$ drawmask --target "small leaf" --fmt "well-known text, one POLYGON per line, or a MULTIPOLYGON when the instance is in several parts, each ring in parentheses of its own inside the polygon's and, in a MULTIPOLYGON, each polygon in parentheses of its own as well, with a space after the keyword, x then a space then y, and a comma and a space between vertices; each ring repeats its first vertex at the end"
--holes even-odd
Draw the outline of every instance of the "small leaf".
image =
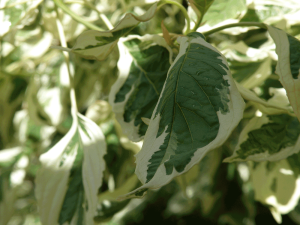
POLYGON ((214 0, 188 0, 191 6, 196 13, 198 17, 202 17, 202 19, 204 15, 212 4, 213 4, 214 0))
POLYGON ((268 30, 276 45, 276 52, 278 56, 278 60, 275 72, 279 75, 280 79, 279 79, 283 86, 286 90, 290 103, 293 108, 294 112, 300 122, 300 97, 299 99, 300 93, 300 41, 281 30, 271 26, 267 26, 268 30))
POLYGON ((92 30, 86 31, 79 35, 75 44, 72 49, 72 53, 73 52, 85 58, 98 60, 100 61, 105 59, 116 45, 119 39, 120 38, 127 35, 129 32, 141 22, 145 22, 151 19, 154 15, 157 7, 157 3, 154 3, 143 16, 136 16, 128 12, 123 19, 116 25, 114 29, 104 32, 92 30))
POLYGON ((136 164, 137 162, 136 174, 144 185, 133 192, 129 193, 128 196, 134 196, 142 190, 158 188, 168 183, 175 177, 186 172, 203 158, 207 152, 223 144, 241 119, 244 108, 244 103, 237 89, 229 71, 227 62, 221 53, 205 41, 203 35, 199 33, 191 33, 186 37, 181 37, 177 40, 180 45, 180 51, 174 62, 169 70, 167 79, 165 83, 158 102, 152 115, 149 127, 146 133, 143 148, 136 156, 136 164))
POLYGON ((247 160, 256 161, 275 161, 283 159, 295 153, 299 152, 300 142, 300 124, 296 117, 292 117, 283 113, 282 115, 277 115, 257 117, 252 118, 249 122, 245 127, 241 133, 238 144, 232 156, 224 160, 224 162, 243 161, 249 161, 247 160))
MULTIPOLYGON (((281 223, 281 214, 286 214, 293 210, 298 203, 300 196, 300 180, 299 176, 295 176, 293 169, 287 161, 288 160, 281 160, 277 162, 267 162, 253 163, 250 167, 251 176, 255 195, 255 200, 259 201, 269 207, 274 218, 278 223, 281 223)), ((289 157, 293 157, 297 155, 295 155, 289 157)))
POLYGON ((240 84, 236 82, 236 85, 239 91, 243 98, 249 101, 252 101, 257 108, 262 112, 269 115, 280 114, 286 113, 292 116, 295 116, 291 109, 288 107, 285 100, 281 99, 280 102, 274 102, 274 98, 273 100, 272 98, 267 101, 258 97, 254 92, 244 87, 240 84))
POLYGON ((121 125, 124 132, 131 141, 140 141, 145 134, 148 127, 141 119, 143 117, 150 118, 157 102, 168 72, 170 66, 169 62, 172 56, 170 47, 167 44, 163 38, 157 35, 146 35, 142 37, 136 36, 131 36, 119 43, 120 57, 118 64, 119 71, 119 75, 118 79, 112 87, 109 97, 109 101, 115 114, 116 118, 121 125))

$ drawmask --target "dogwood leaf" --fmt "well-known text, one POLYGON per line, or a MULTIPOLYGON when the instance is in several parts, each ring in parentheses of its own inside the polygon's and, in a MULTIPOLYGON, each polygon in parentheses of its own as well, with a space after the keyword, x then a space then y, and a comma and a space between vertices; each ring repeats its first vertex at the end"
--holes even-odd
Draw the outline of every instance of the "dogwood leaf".
POLYGON ((188 0, 191 6, 198 16, 201 17, 199 16, 203 17, 206 12, 210 6, 211 6, 214 1, 215 0, 188 0))
POLYGON ((119 42, 120 58, 118 63, 119 75, 118 79, 112 87, 109 98, 110 103, 115 114, 116 118, 121 125, 124 132, 132 141, 139 141, 145 134, 148 126, 144 123, 142 118, 150 118, 157 102, 168 72, 170 65, 171 50, 163 38, 157 35, 146 35, 142 37, 138 36, 131 36, 119 42))
POLYGON ((283 86, 286 90, 290 103, 293 108, 294 112, 300 121, 300 97, 299 99, 300 93, 300 41, 294 37, 290 35, 279 29, 275 28, 271 26, 267 26, 268 30, 276 45, 276 52, 278 56, 278 60, 275 72, 279 75, 280 79, 279 79, 283 86))
POLYGON ((256 117, 252 118, 249 122, 245 127, 241 133, 238 144, 232 156, 224 160, 225 162, 242 161, 249 161, 247 160, 256 161, 275 161, 283 159, 299 151, 300 141, 300 125, 296 117, 293 117, 286 114, 278 115, 256 117))
POLYGON ((187 171, 204 157, 207 152, 222 145, 239 122, 241 120, 244 108, 244 102, 237 89, 229 71, 227 62, 221 53, 205 41, 203 34, 194 32, 185 37, 179 37, 177 41, 180 45, 180 51, 174 62, 169 70, 167 79, 161 92, 159 100, 152 115, 148 129, 146 133, 142 149, 136 156, 136 174, 143 184, 143 186, 123 197, 134 197, 141 196, 149 188, 153 189, 158 188, 168 183, 175 177, 187 171))
POLYGON ((116 25, 114 29, 107 31, 102 32, 102 31, 91 30, 83 32, 77 39, 75 44, 72 49, 72 53, 73 52, 85 58, 98 60, 100 61, 105 59, 116 45, 119 39, 120 38, 127 35, 129 32, 141 22, 145 22, 151 19, 154 15, 156 11, 157 3, 154 3, 143 16, 136 16, 130 13, 126 14, 122 20, 116 25))
POLYGON ((55 145, 47 152, 41 155, 40 160, 42 165, 36 177, 36 196, 39 208, 40 217, 43 224, 47 225, 58 224, 62 224, 74 218, 74 214, 79 211, 85 211, 85 224, 92 224, 94 216, 96 212, 98 190, 101 186, 102 182, 102 174, 105 167, 105 163, 103 156, 106 152, 106 146, 104 136, 100 128, 93 122, 84 116, 77 114, 77 118, 73 117, 73 123, 69 132, 55 145), (83 209, 81 203, 84 198, 88 207, 83 209), (77 192, 73 189, 77 187, 77 192), (80 196, 83 190, 83 196, 80 196))
MULTIPOLYGON (((278 223, 282 222, 281 214, 286 214, 293 210, 298 203, 300 196, 300 179, 298 175, 294 173, 294 168, 289 162, 285 159, 277 162, 264 162, 254 163, 250 166, 250 170, 251 174, 253 187, 255 195, 255 200, 259 201, 264 204, 269 206, 271 212, 274 218, 278 223)), ((293 158, 298 156, 296 154, 289 157, 288 159, 293 158)), ((299 166, 299 160, 298 163, 299 166)))

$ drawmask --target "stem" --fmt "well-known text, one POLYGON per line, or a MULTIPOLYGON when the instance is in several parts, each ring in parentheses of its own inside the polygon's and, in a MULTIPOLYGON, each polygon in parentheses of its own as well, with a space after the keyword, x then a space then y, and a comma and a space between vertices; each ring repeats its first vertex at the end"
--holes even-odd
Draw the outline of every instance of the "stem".
POLYGON ((157 10, 161 7, 166 4, 170 4, 175 5, 181 10, 184 15, 187 22, 187 28, 185 32, 186 34, 190 32, 190 19, 185 8, 179 3, 171 0, 163 0, 159 3, 159 7, 158 5, 157 10))
POLYGON ((241 23, 237 23, 229 24, 218 27, 206 32, 203 32, 203 35, 207 36, 219 31, 229 28, 233 27, 242 26, 254 26, 262 28, 267 29, 267 27, 264 23, 254 22, 239 22, 241 23))
MULTIPOLYGON (((74 80, 71 74, 70 66, 69 53, 64 51, 61 53, 63 53, 67 67, 68 74, 69 78, 70 88, 71 109, 71 111, 73 118, 74 122, 77 122, 77 111, 78 113, 76 98, 74 84, 74 80)), ((60 42, 63 48, 67 48, 67 46, 66 39, 64 34, 63 27, 59 18, 59 15, 57 7, 55 7, 56 15, 56 23, 59 35, 60 41, 60 42)), ((57 0, 53 0, 55 1, 57 0)))
POLYGON ((80 23, 84 25, 88 28, 94 30, 103 31, 103 29, 91 23, 86 21, 79 16, 68 8, 61 0, 53 0, 56 5, 60 8, 66 13, 69 15, 75 20, 80 23))
POLYGON ((193 29, 191 30, 194 32, 197 30, 201 23, 205 12, 200 14, 202 15, 199 17, 198 18, 193 29))

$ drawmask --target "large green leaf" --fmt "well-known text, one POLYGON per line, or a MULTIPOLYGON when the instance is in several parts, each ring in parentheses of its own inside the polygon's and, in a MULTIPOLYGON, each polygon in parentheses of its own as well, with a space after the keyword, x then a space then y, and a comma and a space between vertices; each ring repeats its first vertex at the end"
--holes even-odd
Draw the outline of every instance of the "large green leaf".
POLYGON ((268 30, 276 45, 276 52, 278 56, 278 60, 275 72, 279 75, 280 81, 287 92, 287 95, 295 113, 300 121, 300 97, 299 99, 300 93, 300 41, 294 37, 293 37, 281 30, 271 26, 267 26, 268 30))
POLYGON ((142 118, 150 118, 157 102, 168 72, 170 66, 171 50, 168 46, 163 38, 157 35, 146 35, 142 37, 138 36, 131 36, 123 40, 119 43, 120 57, 118 64, 119 72, 119 76, 117 81, 112 87, 109 98, 110 103, 118 121, 121 125, 124 132, 132 141, 139 141, 144 136, 148 127, 142 120, 142 118))
POLYGON ((109 55, 112 50, 116 45, 119 39, 120 38, 127 35, 129 32, 141 22, 145 22, 151 19, 154 15, 156 11, 157 3, 154 3, 143 16, 136 16, 130 13, 126 14, 125 16, 112 30, 103 32, 94 30, 85 31, 78 37, 76 42, 71 51, 85 58, 89 59, 104 60, 109 55))
MULTIPOLYGON (((36 178, 36 188, 35 192, 39 208, 39 212, 42 223, 46 225, 61 224, 74 218, 74 214, 84 210, 85 224, 92 224, 93 218, 96 212, 98 190, 101 186, 102 182, 102 174, 105 167, 105 163, 103 156, 106 152, 106 146, 104 136, 100 128, 93 122, 84 116, 78 114, 73 117, 73 123, 69 132, 54 146, 48 151, 40 156, 41 166, 36 178), (83 196, 79 196, 83 186, 84 197, 88 206, 83 210, 80 201, 82 201, 83 196), (71 201, 76 199, 75 207, 70 208, 71 201), (78 170, 81 166, 83 171, 78 170), (75 186, 78 192, 74 191, 75 186)), ((74 219, 78 221, 79 217, 74 219)))
POLYGON ((252 118, 242 131, 239 140, 239 142, 232 156, 226 159, 225 158, 225 162, 242 161, 248 160, 257 161, 275 161, 283 159, 299 151, 300 141, 300 125, 296 117, 294 117, 284 114, 281 115, 277 115, 257 117, 252 118))
POLYGON ((142 149, 136 156, 136 164, 137 162, 136 174, 144 185, 133 192, 128 194, 127 197, 135 196, 139 196, 148 189, 158 188, 168 183, 175 177, 187 171, 204 157, 207 152, 223 144, 239 122, 242 117, 244 107, 244 103, 238 91, 232 78, 226 61, 220 52, 205 41, 203 35, 199 33, 191 33, 186 37, 179 37, 177 41, 180 45, 180 51, 170 69, 158 102, 151 118, 142 149))

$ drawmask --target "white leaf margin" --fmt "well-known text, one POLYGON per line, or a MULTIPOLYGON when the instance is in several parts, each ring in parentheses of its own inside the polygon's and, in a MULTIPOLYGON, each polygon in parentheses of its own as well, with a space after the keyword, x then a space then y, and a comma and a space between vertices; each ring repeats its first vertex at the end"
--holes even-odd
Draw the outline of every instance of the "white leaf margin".
POLYGON ((300 148, 300 135, 298 138, 294 146, 290 146, 280 150, 278 153, 271 154, 267 152, 268 151, 262 153, 251 155, 244 159, 239 158, 237 151, 240 150, 240 146, 243 142, 247 141, 249 132, 260 128, 265 124, 269 123, 270 122, 269 118, 265 115, 264 115, 260 117, 253 117, 244 128, 240 134, 237 146, 235 148, 234 152, 231 156, 224 159, 223 162, 227 162, 229 163, 239 161, 253 161, 257 162, 270 161, 276 161, 284 159, 294 154, 299 152, 300 148))
POLYGON ((126 81, 129 75, 131 65, 134 60, 133 58, 124 44, 124 42, 134 39, 138 39, 143 42, 150 41, 154 42, 148 46, 148 48, 155 45, 159 45, 166 48, 169 52, 169 59, 171 64, 173 55, 171 48, 167 44, 163 38, 157 35, 150 35, 148 34, 141 37, 137 35, 131 35, 126 38, 121 38, 118 44, 120 56, 119 60, 117 64, 119 72, 119 75, 117 80, 113 85, 110 92, 109 97, 109 102, 112 107, 113 112, 115 113, 115 117, 120 124, 124 133, 131 140, 135 142, 141 141, 144 138, 138 134, 139 126, 134 126, 134 120, 130 121, 129 123, 124 121, 124 117, 123 116, 125 111, 125 107, 135 87, 133 84, 130 91, 126 94, 124 101, 115 103, 115 98, 117 94, 120 90, 126 81))
POLYGON ((97 209, 98 197, 98 189, 102 186, 103 174, 105 167, 105 162, 103 158, 107 151, 106 146, 105 138, 99 126, 91 120, 84 116, 78 113, 78 116, 82 123, 85 127, 86 131, 91 138, 91 139, 87 136, 83 130, 79 127, 79 132, 83 145, 83 149, 84 153, 82 171, 83 182, 85 195, 87 202, 88 206, 87 215, 85 216, 86 224, 93 224, 93 218, 95 214, 97 209))
MULTIPOLYGON (((279 75, 280 79, 279 79, 285 89, 286 89, 289 100, 298 119, 300 122, 300 97, 299 99, 300 93, 300 70, 299 72, 298 79, 293 79, 290 68, 290 46, 288 38, 287 33, 281 30, 268 25, 266 25, 270 35, 273 39, 276 45, 276 52, 278 56, 278 60, 275 73, 279 75)), ((295 51, 300 51, 300 49, 295 49, 295 51)), ((299 67, 300 69, 300 64, 299 67)))
MULTIPOLYGON (((155 118, 158 104, 153 112, 149 126, 145 136, 144 144, 141 151, 136 156, 136 161, 137 165, 136 169, 136 173, 143 185, 137 189, 123 196, 120 196, 120 199, 124 199, 134 197, 136 197, 136 193, 150 189, 156 189, 170 182, 173 178, 186 172, 196 164, 205 156, 207 152, 218 147, 224 143, 242 118, 245 104, 236 86, 229 70, 225 68, 223 69, 227 71, 227 76, 224 76, 224 79, 228 80, 230 92, 230 97, 231 101, 228 105, 230 111, 224 116, 219 110, 217 113, 220 123, 219 131, 217 137, 205 147, 197 149, 192 158, 190 163, 187 164, 183 172, 179 173, 174 169, 171 175, 166 175, 166 170, 163 162, 158 168, 153 178, 147 183, 146 182, 147 171, 149 162, 154 152, 158 151, 160 146, 162 145, 167 134, 165 132, 156 139, 156 135, 158 131, 160 119, 160 113, 155 118)), ((197 43, 211 49, 221 55, 220 58, 224 64, 228 66, 226 59, 220 52, 200 37, 194 38, 180 37, 176 40, 180 45, 179 53, 169 70, 169 73, 180 57, 186 53, 189 43, 197 43)), ((166 83, 165 83, 161 93, 163 93, 165 88, 166 83)), ((158 102, 161 100, 162 95, 161 95, 158 102)), ((166 132, 167 127, 165 129, 166 132)))

